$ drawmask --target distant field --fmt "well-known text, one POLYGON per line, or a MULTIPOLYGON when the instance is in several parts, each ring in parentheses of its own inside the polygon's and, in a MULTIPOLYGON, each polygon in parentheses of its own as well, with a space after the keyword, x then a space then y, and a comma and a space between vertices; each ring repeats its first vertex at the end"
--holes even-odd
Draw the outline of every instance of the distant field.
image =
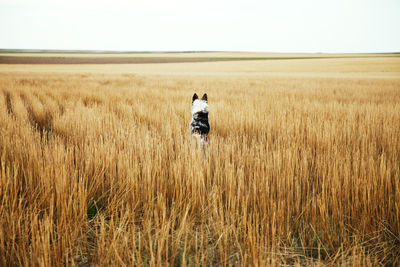
POLYGON ((170 57, 171 58, 214 58, 291 58, 328 57, 385 57, 400 56, 400 53, 278 53, 256 52, 94 52, 86 51, 88 52, 76 51, 65 52, 59 51, 38 51, 34 52, 30 51, 16 51, 0 50, 0 55, 3 56, 30 57, 92 57, 96 58, 101 57, 119 57, 128 58, 126 57, 140 58, 144 57, 149 58, 153 57, 160 58, 170 57))
POLYGON ((359 58, 382 57, 400 57, 398 54, 328 54, 270 53, 216 52, 190 53, 115 53, 111 54, 91 53, 18 53, 17 52, 9 53, 3 51, 0 55, 0 64, 139 64, 162 63, 178 63, 201 62, 230 61, 282 60, 287 60, 339 58, 359 58))
POLYGON ((118 56, 108 57, 85 57, 63 56, 50 57, 48 56, 44 57, 38 56, 0 56, 0 64, 139 64, 162 63, 175 63, 198 62, 232 61, 243 61, 266 60, 280 60, 303 59, 312 59, 333 58, 331 57, 153 57, 155 56, 147 57, 144 56, 140 57, 122 57, 118 56))
POLYGON ((357 77, 374 78, 398 78, 400 71, 400 57, 367 57, 363 58, 321 58, 309 60, 305 59, 277 60, 249 60, 230 61, 198 62, 165 63, 161 64, 0 64, 0 72, 7 73, 20 72, 55 73, 88 73, 111 74, 128 74, 176 76, 184 75, 205 76, 253 76, 252 79, 259 79, 263 77, 330 77, 357 78, 357 77))
MULTIPOLYGON (((400 266, 400 58, 383 56, 298 59, 250 60, 202 62, 179 62, 158 64, 159 54, 153 62, 129 64, 0 64, 0 266, 238 266, 400 266), (204 157, 189 134, 191 99, 194 92, 208 94, 210 107, 210 142, 204 157)), ((204 59, 216 58, 215 54, 204 59)))
POLYGON ((0 64, 138 64, 161 63, 174 63, 197 62, 227 61, 248 59, 249 60, 259 60, 264 58, 219 58, 189 57, 122 57, 118 56, 108 57, 85 57, 63 56, 52 57, 46 56, 47 57, 29 56, 0 56, 0 64))

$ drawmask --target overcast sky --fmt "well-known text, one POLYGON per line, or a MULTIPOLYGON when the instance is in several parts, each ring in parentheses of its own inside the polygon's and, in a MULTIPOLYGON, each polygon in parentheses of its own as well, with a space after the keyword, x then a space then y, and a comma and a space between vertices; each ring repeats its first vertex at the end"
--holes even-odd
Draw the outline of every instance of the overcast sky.
POLYGON ((115 0, 109 1, 89 0, 0 0, 0 48, 39 49, 79 49, 102 50, 159 51, 252 51, 279 52, 400 52, 400 0, 366 0, 362 1, 344 0, 329 1, 319 0, 294 1, 220 0, 174 0, 170 1, 154 0, 129 1, 115 0))

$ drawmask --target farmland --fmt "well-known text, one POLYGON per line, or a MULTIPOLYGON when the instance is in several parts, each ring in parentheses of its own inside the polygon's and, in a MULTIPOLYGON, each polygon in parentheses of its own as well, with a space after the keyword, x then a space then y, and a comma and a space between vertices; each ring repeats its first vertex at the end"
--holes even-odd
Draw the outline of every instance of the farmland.
MULTIPOLYGON (((178 265, 306 265, 310 264, 359 266, 400 265, 400 57, 396 55, 335 56, 329 55, 290 55, 205 53, 207 54, 156 55, 156 60, 164 57, 164 64, 154 62, 155 55, 139 55, 147 61, 114 64, 113 59, 122 55, 103 55, 112 60, 107 64, 0 64, 0 265, 79 265, 178 265), (210 109, 210 141, 204 157, 189 133, 191 98, 194 92, 208 94, 210 109), (188 62, 178 57, 200 60, 188 62), (231 60, 207 60, 218 57, 231 60)), ((91 58, 91 55, 56 55, 62 58, 91 58)), ((38 57, 42 55, 21 54, 14 57, 38 57)))

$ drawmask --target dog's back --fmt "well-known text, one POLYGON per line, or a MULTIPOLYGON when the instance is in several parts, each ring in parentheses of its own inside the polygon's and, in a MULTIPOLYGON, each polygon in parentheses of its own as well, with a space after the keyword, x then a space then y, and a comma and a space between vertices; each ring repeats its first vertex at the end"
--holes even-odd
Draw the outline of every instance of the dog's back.
POLYGON ((192 135, 196 136, 200 136, 201 138, 202 143, 206 143, 208 139, 208 134, 210 130, 210 127, 208 118, 209 108, 208 103, 207 94, 203 95, 202 99, 199 99, 196 93, 193 95, 192 102, 192 119, 190 123, 190 127, 192 135))

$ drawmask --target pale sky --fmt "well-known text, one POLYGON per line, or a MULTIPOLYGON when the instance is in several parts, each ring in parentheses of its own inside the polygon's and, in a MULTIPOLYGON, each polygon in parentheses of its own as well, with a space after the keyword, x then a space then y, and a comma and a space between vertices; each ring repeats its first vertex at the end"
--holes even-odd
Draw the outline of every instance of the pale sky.
POLYGON ((290 1, 224 0, 173 0, 169 1, 155 0, 128 1, 116 0, 109 1, 89 0, 0 0, 0 48, 25 49, 68 49, 149 51, 245 51, 280 52, 400 52, 400 0, 366 0, 362 1, 346 0, 327 1, 321 0, 290 1))

